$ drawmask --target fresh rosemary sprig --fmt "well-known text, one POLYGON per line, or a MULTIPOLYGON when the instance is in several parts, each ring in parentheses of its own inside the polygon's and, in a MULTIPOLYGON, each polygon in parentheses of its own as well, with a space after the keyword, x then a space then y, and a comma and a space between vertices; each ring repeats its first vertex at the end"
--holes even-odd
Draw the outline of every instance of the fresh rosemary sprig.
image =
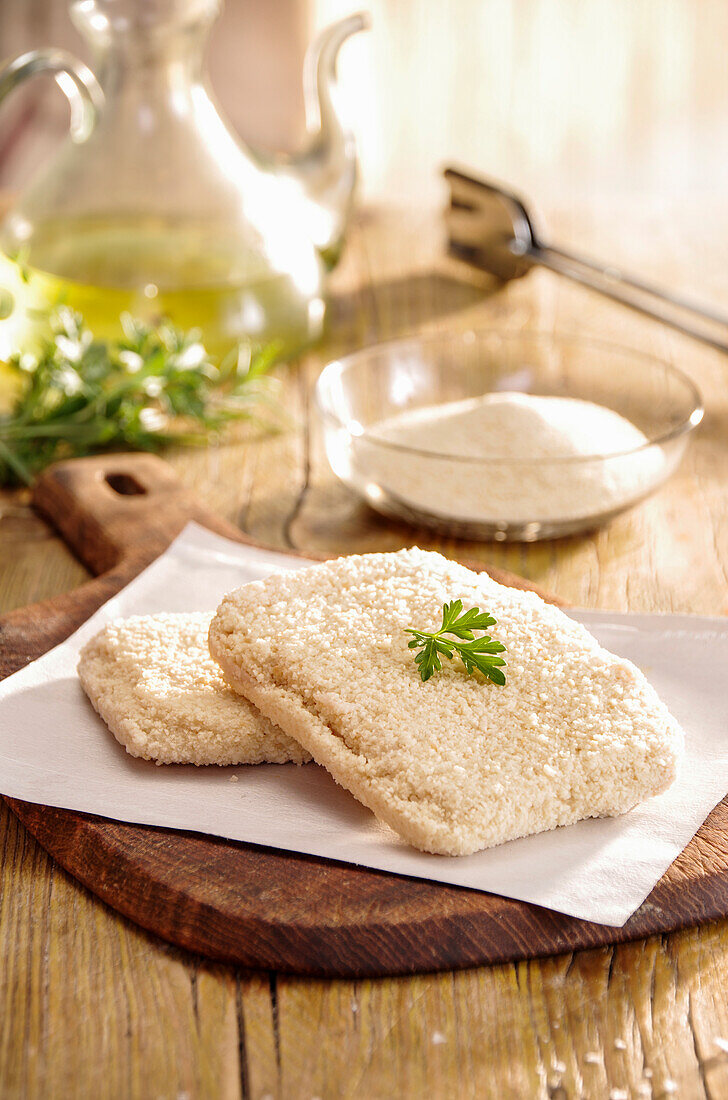
POLYGON ((236 351, 219 366, 212 361, 195 330, 185 334, 166 322, 153 328, 125 314, 121 318, 123 338, 112 341, 96 340, 79 314, 63 306, 50 317, 52 336, 45 340, 38 355, 25 352, 12 356, 7 365, 22 381, 12 412, 0 417, 0 485, 31 484, 36 474, 56 459, 86 455, 108 449, 158 450, 170 443, 200 443, 232 420, 252 418, 251 404, 267 399, 260 380, 279 352, 276 345, 243 356, 236 351))
POLYGON ((481 612, 476 606, 463 613, 463 602, 459 599, 443 605, 442 626, 434 633, 409 628, 405 632, 413 636, 407 647, 420 650, 415 657, 422 681, 426 682, 434 673, 442 668, 441 655, 451 659, 457 652, 468 674, 479 671, 494 683, 500 685, 505 684, 505 676, 500 667, 505 665, 505 660, 496 655, 505 651, 505 645, 486 634, 476 638, 474 630, 484 630, 496 624, 496 620, 486 612, 481 612))

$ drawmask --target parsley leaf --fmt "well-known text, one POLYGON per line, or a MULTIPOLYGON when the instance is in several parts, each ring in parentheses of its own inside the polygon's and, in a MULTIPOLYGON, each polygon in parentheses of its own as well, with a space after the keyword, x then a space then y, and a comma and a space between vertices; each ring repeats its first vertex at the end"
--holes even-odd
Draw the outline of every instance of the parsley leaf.
POLYGON ((420 650, 414 658, 423 682, 427 681, 434 673, 442 668, 441 656, 451 660, 456 652, 469 676, 478 670, 495 684, 505 685, 505 676, 501 668, 507 662, 497 655, 505 651, 505 645, 486 634, 477 637, 473 631, 484 630, 496 623, 496 619, 476 606, 463 613, 463 602, 459 599, 443 605, 442 624, 436 632, 429 632, 408 628, 405 633, 412 635, 407 648, 420 650))

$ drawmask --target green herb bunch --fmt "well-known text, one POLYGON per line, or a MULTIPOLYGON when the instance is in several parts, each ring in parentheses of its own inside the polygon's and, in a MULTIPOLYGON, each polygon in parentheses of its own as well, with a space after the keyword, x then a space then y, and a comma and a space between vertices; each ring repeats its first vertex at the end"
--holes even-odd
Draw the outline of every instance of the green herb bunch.
POLYGON ((486 634, 476 637, 474 630, 485 630, 496 623, 496 619, 486 612, 481 613, 478 607, 474 607, 463 613, 463 601, 459 599, 443 605, 442 624, 436 632, 427 632, 410 628, 405 631, 413 636, 407 647, 420 650, 415 657, 422 681, 426 682, 434 673, 442 669, 441 656, 452 659, 456 652, 469 675, 479 671, 495 684, 505 685, 505 676, 501 668, 507 662, 497 654, 504 652, 506 647, 486 634))
POLYGON ((96 340, 79 314, 62 306, 50 318, 52 336, 45 340, 38 354, 18 353, 7 364, 20 378, 19 394, 10 413, 0 417, 0 485, 31 484, 36 474, 56 459, 80 456, 111 449, 156 451, 171 443, 200 443, 231 421, 252 417, 252 404, 268 397, 260 378, 275 360, 279 348, 274 345, 248 355, 236 352, 217 366, 208 355, 195 330, 185 333, 166 323, 153 327, 122 314, 123 338, 112 341, 96 340))

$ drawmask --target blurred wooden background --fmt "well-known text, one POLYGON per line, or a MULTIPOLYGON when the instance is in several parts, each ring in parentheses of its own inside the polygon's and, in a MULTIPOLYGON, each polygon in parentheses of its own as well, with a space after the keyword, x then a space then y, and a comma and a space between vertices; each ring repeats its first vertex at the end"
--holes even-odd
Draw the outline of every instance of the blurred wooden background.
MULTIPOLYGON (((663 245, 690 252, 684 278, 709 295, 714 284, 701 256, 702 245, 712 242, 715 227, 703 211, 728 191, 728 68, 724 56, 728 34, 728 6, 721 0, 394 0, 228 0, 213 31, 209 55, 212 80, 228 117, 250 142, 271 147, 295 145, 304 127, 299 72, 306 42, 320 26, 361 6, 371 9, 374 30, 347 43, 340 58, 343 93, 360 143, 364 200, 433 205, 441 200, 440 165, 453 159, 500 178, 532 196, 544 217, 572 209, 573 225, 559 223, 571 240, 624 263, 645 253, 644 243, 630 244, 634 226, 617 235, 608 208, 635 210, 643 216, 640 235, 661 234, 663 245), (589 208, 604 210, 604 236, 589 216, 589 208)), ((46 153, 66 124, 64 99, 49 81, 38 81, 25 97, 0 109, 0 188, 16 187, 46 153)), ((40 45, 58 44, 86 54, 69 18, 67 0, 2 0, 0 7, 0 56, 40 45)))

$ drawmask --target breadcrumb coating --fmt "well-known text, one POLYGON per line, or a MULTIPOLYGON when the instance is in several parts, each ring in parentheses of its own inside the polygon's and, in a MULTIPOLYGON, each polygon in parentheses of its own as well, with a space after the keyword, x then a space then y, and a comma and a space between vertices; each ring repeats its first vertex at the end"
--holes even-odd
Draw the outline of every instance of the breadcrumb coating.
POLYGON ((218 765, 302 762, 311 759, 304 750, 227 685, 217 665, 211 658, 206 640, 212 613, 141 615, 110 623, 82 649, 78 666, 79 680, 94 707, 119 742, 134 756, 166 764, 218 765))
POLYGON ((300 744, 350 792, 415 847, 435 853, 463 855, 589 817, 618 815, 670 787, 682 752, 682 732, 636 666, 604 650, 586 629, 533 593, 513 589, 433 553, 414 549, 396 553, 353 556, 250 583, 224 598, 210 626, 210 650, 231 685, 300 744), (506 645, 506 686, 493 685, 479 675, 467 676, 456 658, 423 684, 407 644, 406 628, 437 629, 444 602, 458 598, 491 613, 498 621, 488 632, 506 645))

